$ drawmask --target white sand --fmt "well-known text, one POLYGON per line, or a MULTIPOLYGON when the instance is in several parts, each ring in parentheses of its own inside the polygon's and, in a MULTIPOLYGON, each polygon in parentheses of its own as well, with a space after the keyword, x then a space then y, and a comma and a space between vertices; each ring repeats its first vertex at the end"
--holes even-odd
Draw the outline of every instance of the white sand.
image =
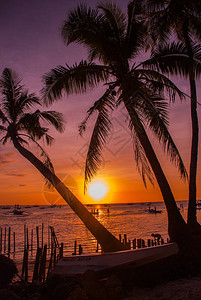
POLYGON ((151 289, 149 288, 145 289, 139 288, 135 289, 131 292, 129 297, 125 298, 125 300, 156 300, 154 299, 161 300, 201 300, 201 278, 199 277, 195 277, 193 278, 185 279, 168 282, 151 289))

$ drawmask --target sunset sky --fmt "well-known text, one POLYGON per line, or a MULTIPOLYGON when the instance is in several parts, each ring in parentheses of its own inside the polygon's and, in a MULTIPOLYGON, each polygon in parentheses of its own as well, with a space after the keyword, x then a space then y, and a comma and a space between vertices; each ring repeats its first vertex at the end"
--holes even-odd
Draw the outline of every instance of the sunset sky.
MULTIPOLYGON (((35 92, 39 97, 42 86, 41 76, 57 65, 72 64, 86 58, 86 50, 77 45, 65 46, 60 35, 60 27, 65 19, 69 9, 74 7, 81 1, 47 0, 2 0, 0 12, 0 39, 1 43, 0 50, 0 73, 6 67, 10 67, 17 72, 30 92, 35 92)), ((83 203, 94 203, 95 201, 83 193, 83 169, 87 148, 95 119, 92 119, 83 138, 78 136, 78 126, 85 116, 86 111, 101 94, 104 88, 98 88, 90 91, 83 95, 72 95, 57 102, 48 109, 55 110, 63 113, 66 121, 65 132, 61 134, 56 133, 53 129, 50 133, 56 138, 52 147, 46 148, 52 160, 57 174, 71 188, 83 203)), ((109 188, 109 194, 98 203, 131 202, 140 202, 163 201, 156 182, 153 188, 149 183, 146 190, 141 178, 136 169, 130 134, 128 128, 128 124, 125 120, 125 111, 121 108, 112 115, 113 127, 112 132, 104 151, 103 166, 99 172, 97 178, 104 179, 109 188)), ((7 204, 44 204, 61 203, 56 193, 47 190, 42 177, 32 165, 17 153, 11 144, 0 145, 0 205, 7 204)), ((189 169, 191 134, 189 99, 181 103, 177 102, 170 107, 170 131, 185 163, 187 170, 189 169)), ((170 164, 169 159, 160 149, 159 145, 151 137, 160 161, 175 196, 177 200, 188 200, 188 183, 180 180, 179 175, 176 168, 170 164)), ((198 199, 201 199, 201 148, 199 144, 198 179, 198 199)), ((174 80, 182 90, 188 93, 188 82, 184 80, 174 80)), ((201 82, 197 81, 198 97, 201 104, 201 82)), ((127 1, 117 1, 126 12, 127 1)), ((86 1, 94 7, 99 1, 86 1)), ((200 117, 201 108, 198 104, 198 116, 200 117)))

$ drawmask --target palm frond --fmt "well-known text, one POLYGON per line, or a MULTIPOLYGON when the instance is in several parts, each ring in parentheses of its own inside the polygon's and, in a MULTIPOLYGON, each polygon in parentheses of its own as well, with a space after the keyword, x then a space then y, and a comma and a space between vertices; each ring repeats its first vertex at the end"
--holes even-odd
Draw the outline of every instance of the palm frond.
POLYGON ((43 99, 46 104, 51 104, 55 99, 59 99, 62 97, 62 93, 65 91, 67 95, 74 93, 79 94, 77 93, 82 93, 86 92, 88 88, 96 87, 100 82, 107 80, 108 76, 107 68, 103 66, 99 66, 93 63, 88 63, 85 61, 81 61, 78 65, 74 64, 71 68, 70 66, 64 67, 60 66, 56 68, 51 70, 51 71, 43 77, 45 86, 42 91, 43 99))
POLYGON ((93 106, 87 111, 87 114, 85 118, 81 123, 79 126, 79 133, 82 137, 84 131, 86 130, 86 126, 89 119, 92 115, 94 112, 99 111, 105 106, 109 107, 107 108, 113 111, 115 103, 115 99, 111 94, 114 89, 116 85, 117 84, 114 84, 109 87, 101 98, 96 101, 95 102, 93 106))
POLYGON ((8 68, 5 68, 2 73, 2 75, 0 79, 0 91, 3 96, 2 107, 8 114, 8 115, 11 119, 15 119, 16 117, 15 111, 16 105, 16 103, 19 99, 23 90, 23 86, 21 85, 21 81, 13 70, 8 68))
POLYGON ((0 126, 0 134, 2 132, 6 132, 7 130, 7 128, 5 126, 1 125, 0 126))
POLYGON ((147 159, 143 148, 135 131, 133 125, 132 121, 131 121, 129 126, 132 131, 133 145, 134 152, 137 169, 142 178, 144 185, 147 189, 147 177, 152 186, 154 183, 154 177, 151 169, 147 159))
POLYGON ((179 88, 166 76, 160 73, 156 70, 149 69, 141 69, 137 68, 139 69, 135 69, 134 73, 139 75, 138 76, 139 80, 143 82, 151 89, 155 92, 162 93, 165 91, 167 92, 170 100, 174 102, 176 95, 178 95, 181 100, 185 98, 185 96, 179 88))
POLYGON ((164 44, 154 51, 151 58, 143 62, 143 66, 146 68, 150 68, 168 75, 178 75, 183 76, 187 78, 193 67, 197 78, 201 75, 201 45, 192 42, 191 46, 193 58, 189 58, 187 50, 184 44, 180 42, 177 43, 173 42, 170 44, 164 44))
POLYGON ((124 39, 125 35, 126 25, 127 27, 126 17, 122 11, 115 3, 110 2, 106 2, 102 3, 102 1, 98 6, 98 7, 103 13, 108 23, 107 26, 114 32, 113 34, 114 38, 117 38, 119 42, 124 39))
POLYGON ((57 131, 62 132, 64 131, 64 119, 62 114, 58 112, 54 111, 40 111, 42 112, 38 112, 38 113, 40 117, 41 118, 46 121, 50 124, 54 126, 57 131))
POLYGON ((167 128, 168 124, 168 103, 163 99, 156 97, 150 97, 150 94, 146 95, 143 95, 141 105, 139 101, 138 102, 137 108, 141 113, 147 121, 148 126, 154 133, 159 142, 162 143, 164 151, 169 155, 171 162, 175 163, 178 168, 181 177, 185 179, 187 178, 187 173, 186 169, 179 152, 167 128))
POLYGON ((21 81, 18 76, 13 70, 9 68, 5 68, 2 73, 2 75, 0 79, 0 90, 2 95, 11 100, 11 98, 16 99, 20 94, 23 88, 23 85, 21 85, 21 81))
POLYGON ((74 9, 69 12, 65 21, 63 24, 61 33, 65 42, 67 43, 67 45, 73 42, 84 43, 93 39, 96 32, 98 28, 97 27, 97 23, 98 25, 100 21, 101 23, 102 16, 98 16, 98 10, 96 10, 89 8, 84 4, 82 3, 79 5, 74 9))
POLYGON ((135 57, 143 48, 145 39, 146 28, 145 28, 142 16, 142 0, 137 0, 135 1, 130 1, 128 5, 128 21, 126 39, 126 49, 127 57, 130 59, 135 57))
POLYGON ((3 124, 7 123, 5 122, 9 123, 9 120, 8 119, 2 110, 0 110, 0 119, 2 123, 3 124))
MULTIPOLYGON (((132 133, 133 141, 133 145, 135 158, 138 172, 139 172, 143 180, 145 187, 147 186, 147 178, 152 185, 154 181, 154 179, 153 173, 150 167, 150 165, 147 159, 143 146, 142 146, 139 138, 140 126, 143 126, 143 121, 138 117, 133 105, 130 102, 129 105, 126 105, 129 117, 129 127, 132 133)), ((127 99, 126 102, 128 102, 127 99)))
POLYGON ((26 110, 36 105, 36 104, 41 106, 41 104, 39 98, 33 93, 28 93, 28 91, 23 91, 20 96, 19 101, 18 99, 18 104, 19 110, 24 111, 22 110, 26 110))
POLYGON ((105 98, 104 103, 98 110, 98 115, 93 131, 91 138, 89 147, 86 159, 85 167, 85 171, 84 190, 86 190, 88 184, 97 172, 97 171, 101 165, 101 155, 103 147, 105 144, 110 131, 111 126, 110 115, 111 107, 111 103, 115 101, 114 100, 112 95, 106 95, 105 93, 105 98), (109 102, 109 107, 108 105, 109 102))

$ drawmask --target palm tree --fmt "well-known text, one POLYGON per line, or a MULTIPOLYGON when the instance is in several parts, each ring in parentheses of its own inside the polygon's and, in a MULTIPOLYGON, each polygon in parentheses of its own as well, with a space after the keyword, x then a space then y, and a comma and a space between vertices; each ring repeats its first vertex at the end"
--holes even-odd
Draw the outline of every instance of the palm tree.
POLYGON ((186 171, 181 158, 167 128, 168 123, 167 114, 167 103, 162 96, 163 92, 168 92, 169 96, 174 99, 175 95, 183 96, 179 89, 165 76, 154 70, 146 70, 137 65, 138 54, 144 47, 145 34, 146 32, 142 22, 138 17, 140 10, 140 1, 131 1, 128 6, 128 14, 127 19, 123 12, 113 3, 100 4, 97 9, 92 9, 83 4, 79 5, 76 9, 70 11, 62 28, 62 35, 67 45, 74 42, 83 45, 88 49, 89 61, 83 61, 70 67, 57 66, 44 76, 45 86, 42 91, 45 103, 51 103, 57 99, 61 98, 64 91, 68 95, 72 93, 85 93, 89 87, 95 87, 102 83, 106 86, 104 95, 94 103, 80 127, 81 135, 85 129, 87 121, 94 112, 98 113, 91 139, 86 161, 85 174, 85 183, 87 184, 95 174, 101 163, 101 152, 111 127, 110 112, 120 105, 124 105, 128 113, 129 119, 129 126, 133 137, 137 166, 145 183, 147 178, 152 181, 153 177, 152 170, 157 180, 168 212, 169 234, 172 240, 180 240, 185 231, 186 225, 178 209, 172 192, 145 130, 149 128, 153 132, 178 167, 181 176, 186 177, 186 171))
POLYGON ((63 132, 63 119, 61 114, 55 111, 41 111, 38 109, 32 113, 30 110, 34 105, 41 105, 39 99, 33 94, 28 93, 23 87, 15 72, 14 73, 11 69, 5 68, 0 79, 0 91, 2 95, 1 101, 0 118, 1 123, 0 128, 0 132, 3 136, 0 141, 4 144, 10 140, 14 146, 22 156, 26 158, 44 177, 58 192, 82 221, 89 230, 95 237, 102 248, 103 252, 121 250, 127 248, 127 245, 123 244, 110 233, 104 226, 100 224, 72 193, 60 180, 55 174, 53 166, 46 152, 37 141, 43 139, 49 146, 54 139, 48 134, 49 129, 41 125, 41 121, 46 122, 54 126, 59 132, 63 132), (29 141, 36 145, 40 152, 44 162, 26 148, 23 145, 29 145, 29 141))
POLYGON ((166 63, 166 72, 168 63, 170 67, 167 73, 172 74, 184 73, 189 78, 191 97, 191 116, 192 132, 191 153, 190 164, 189 187, 189 195, 188 218, 187 224, 191 227, 197 227, 196 206, 196 181, 197 169, 198 149, 199 129, 198 125, 197 104, 196 79, 197 63, 195 68, 194 59, 200 59, 199 49, 200 52, 200 46, 196 44, 196 39, 201 40, 201 1, 177 0, 158 0, 154 1, 150 0, 145 0, 145 7, 147 22, 155 45, 159 43, 161 45, 171 37, 173 32, 175 34, 180 42, 181 43, 176 45, 174 43, 170 46, 163 45, 162 50, 164 60, 163 61, 163 67, 166 63), (185 64, 181 65, 181 61, 176 69, 173 64, 177 58, 172 59, 171 54, 179 54, 188 55, 189 62, 188 63, 189 67, 188 72, 180 70, 186 68, 185 64), (180 51, 177 53, 175 52, 176 48, 180 51))

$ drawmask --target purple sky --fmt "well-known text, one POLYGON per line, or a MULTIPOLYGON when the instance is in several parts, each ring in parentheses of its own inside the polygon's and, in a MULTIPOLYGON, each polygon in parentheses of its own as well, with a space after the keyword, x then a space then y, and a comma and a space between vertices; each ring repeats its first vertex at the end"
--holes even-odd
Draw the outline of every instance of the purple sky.
MULTIPOLYGON (((0 12, 0 38, 1 42, 0 51, 0 73, 6 67, 11 67, 19 74, 29 91, 39 93, 42 86, 41 77, 52 68, 66 63, 70 65, 86 57, 86 52, 82 47, 75 45, 65 46, 60 35, 60 27, 69 9, 74 7, 81 1, 31 0, 2 0, 0 12)), ((144 189, 141 179, 137 173, 132 150, 132 143, 121 111, 113 115, 114 127, 114 135, 118 130, 123 138, 116 145, 112 136, 104 153, 105 165, 98 175, 109 181, 113 187, 111 201, 130 202, 162 200, 156 184, 154 190, 150 185, 148 190, 144 189)), ((86 110, 101 94, 102 89, 91 91, 85 95, 73 95, 54 104, 50 109, 56 109, 65 115, 66 123, 66 131, 62 134, 53 133, 56 139, 55 143, 48 152, 52 158, 56 171, 61 175, 69 175, 74 178, 78 187, 82 191, 83 181, 82 167, 84 162, 84 155, 86 151, 86 145, 93 122, 90 124, 88 132, 83 139, 79 137, 77 128, 80 122, 84 119, 86 110)), ((41 177, 25 159, 20 157, 10 144, 6 146, 0 146, 0 195, 1 200, 0 204, 5 202, 14 203, 20 200, 22 195, 26 203, 31 203, 33 199, 41 204, 44 200, 43 183, 41 177)), ((189 100, 182 104, 178 103, 171 107, 170 121, 171 125, 170 130, 180 151, 188 170, 190 151, 190 119, 189 100)), ((165 155, 159 150, 159 158, 167 175, 177 200, 188 199, 188 186, 180 181, 176 169, 170 165, 165 155)), ((179 87, 188 93, 188 82, 177 80, 179 87)), ((117 1, 126 12, 127 2, 117 1)), ((83 196, 83 192, 79 190, 79 196, 86 202, 91 200, 83 196)), ((198 176, 199 187, 201 185, 201 174, 199 169, 198 176)), ((90 0, 88 4, 94 6, 99 2, 90 0)), ((198 187, 198 198, 201 198, 201 189, 198 187)), ((200 115, 200 106, 198 106, 198 115, 200 115)), ((198 95, 201 91, 198 87, 198 95)))

